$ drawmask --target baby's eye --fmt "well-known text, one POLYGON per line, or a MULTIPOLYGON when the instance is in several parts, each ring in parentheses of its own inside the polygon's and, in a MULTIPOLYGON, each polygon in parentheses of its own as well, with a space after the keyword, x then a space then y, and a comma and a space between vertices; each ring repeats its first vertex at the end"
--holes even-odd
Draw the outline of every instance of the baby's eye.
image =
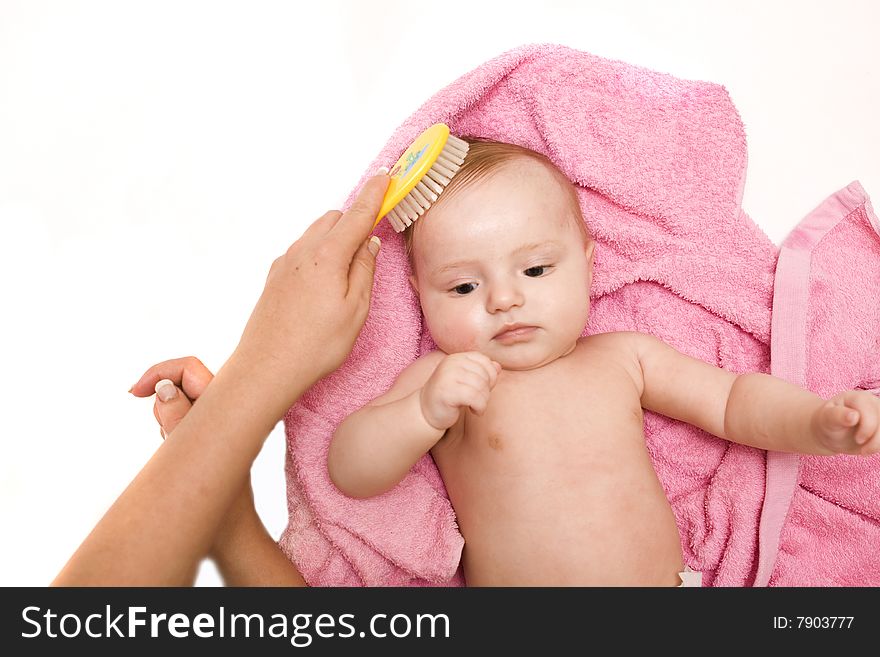
POLYGON ((543 275, 550 266, 551 265, 543 265, 539 266, 535 266, 527 268, 524 272, 526 276, 533 277, 539 277, 543 275))
POLYGON ((466 295, 470 293, 476 289, 476 283, 464 283, 459 285, 452 288, 452 291, 459 295, 466 295))

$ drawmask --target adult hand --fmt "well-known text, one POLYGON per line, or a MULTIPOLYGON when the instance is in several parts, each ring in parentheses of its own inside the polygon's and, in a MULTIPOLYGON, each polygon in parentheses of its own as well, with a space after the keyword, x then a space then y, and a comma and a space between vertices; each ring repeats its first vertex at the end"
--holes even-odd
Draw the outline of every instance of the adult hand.
MULTIPOLYGON (((230 585, 248 586, 267 585, 300 585, 305 584, 296 569, 278 549, 274 541, 265 529, 255 509, 252 487, 249 476, 226 512, 218 528, 208 555, 213 558, 225 582, 230 585)), ((196 357, 185 357, 161 362, 150 367, 132 387, 130 392, 137 397, 149 397, 155 391, 153 410, 163 439, 169 437, 213 379, 213 373, 196 357)))
MULTIPOLYGON (((153 413, 159 425, 162 438, 167 438, 191 409, 194 403, 213 379, 213 374, 198 358, 190 356, 161 362, 150 367, 132 387, 130 392, 137 397, 148 397, 155 391, 153 413)), ((210 553, 214 558, 221 556, 227 543, 234 540, 237 527, 243 522, 252 520, 256 514, 249 476, 245 485, 235 499, 226 514, 219 528, 210 553)))
POLYGON ((284 254, 272 263, 263 292, 248 321, 233 358, 254 368, 284 391, 291 402, 309 386, 338 367, 349 354, 368 313, 376 257, 380 240, 368 236, 380 208, 389 180, 388 175, 380 174, 368 180, 347 212, 330 211, 314 222, 284 254), (298 389, 292 382, 307 383, 298 389))
MULTIPOLYGON (((329 212, 319 219, 272 265, 264 288, 234 353, 201 392, 199 400, 89 534, 52 583, 56 585, 178 585, 190 582, 194 566, 210 551, 226 513, 248 480, 250 468, 269 433, 290 405, 313 383, 339 366, 350 351, 368 312, 378 240, 367 240, 389 181, 387 175, 378 175, 368 180, 347 213, 329 212)), ((249 536, 259 537, 260 562, 273 564, 263 577, 302 585, 302 578, 258 521, 249 536)), ((155 374, 131 389, 145 395, 161 375, 155 374)), ((187 380, 181 367, 181 385, 186 393, 187 380)), ((252 574, 237 572, 237 582, 252 574)))
POLYGON ((163 361, 150 367, 132 387, 130 392, 137 397, 147 397, 156 392, 153 408, 154 415, 160 427, 160 432, 163 439, 169 435, 192 407, 193 402, 199 397, 213 378, 213 373, 196 357, 186 357, 163 361), (161 381, 166 381, 169 386, 165 389, 157 385, 161 381))

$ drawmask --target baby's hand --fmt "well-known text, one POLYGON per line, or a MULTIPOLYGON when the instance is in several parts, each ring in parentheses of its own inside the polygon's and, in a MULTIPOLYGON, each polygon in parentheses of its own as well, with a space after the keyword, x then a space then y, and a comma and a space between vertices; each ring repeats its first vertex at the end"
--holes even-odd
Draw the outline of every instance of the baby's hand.
POLYGON ((838 394, 816 410, 813 417, 814 433, 821 444, 836 453, 859 455, 867 455, 880 452, 880 399, 866 391, 851 390, 838 394))
POLYGON ((501 365, 478 352, 463 352, 445 356, 421 390, 420 395, 421 410, 426 421, 436 429, 445 431, 458 420, 462 408, 467 407, 480 416, 487 407, 491 390, 495 386, 501 365))

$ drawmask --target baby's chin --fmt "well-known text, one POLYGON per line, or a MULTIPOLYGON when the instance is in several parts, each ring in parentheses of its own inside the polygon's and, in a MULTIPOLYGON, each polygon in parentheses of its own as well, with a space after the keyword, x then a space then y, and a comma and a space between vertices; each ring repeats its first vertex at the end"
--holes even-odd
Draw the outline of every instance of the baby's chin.
POLYGON ((536 369, 549 364, 570 352, 571 349, 549 351, 545 349, 527 348, 525 344, 505 347, 488 349, 485 353, 491 358, 500 364, 505 371, 526 371, 536 369))
POLYGON ((483 354, 501 365, 504 370, 511 371, 527 371, 542 367, 570 353, 574 348, 576 342, 563 348, 548 349, 547 345, 533 344, 502 345, 493 343, 480 345, 449 345, 437 344, 439 350, 447 354, 471 351, 475 351, 483 354))
POLYGON ((506 356, 490 357, 501 365, 503 370, 510 371, 527 371, 539 368, 548 364, 559 358, 559 355, 549 355, 544 358, 534 358, 512 357, 506 356))

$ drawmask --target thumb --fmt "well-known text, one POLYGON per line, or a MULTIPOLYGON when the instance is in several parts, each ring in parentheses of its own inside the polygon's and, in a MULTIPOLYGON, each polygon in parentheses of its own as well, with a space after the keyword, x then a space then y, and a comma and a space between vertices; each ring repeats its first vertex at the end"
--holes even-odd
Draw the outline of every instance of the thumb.
POLYGON ((380 239, 374 235, 362 244, 353 258, 349 273, 349 279, 348 294, 361 298, 365 301, 369 300, 371 293, 377 255, 381 245, 380 239))
POLYGON ((156 397, 154 407, 154 414, 159 424, 163 437, 167 437, 179 423, 192 407, 192 403, 187 396, 168 379, 162 379, 155 385, 156 397))

